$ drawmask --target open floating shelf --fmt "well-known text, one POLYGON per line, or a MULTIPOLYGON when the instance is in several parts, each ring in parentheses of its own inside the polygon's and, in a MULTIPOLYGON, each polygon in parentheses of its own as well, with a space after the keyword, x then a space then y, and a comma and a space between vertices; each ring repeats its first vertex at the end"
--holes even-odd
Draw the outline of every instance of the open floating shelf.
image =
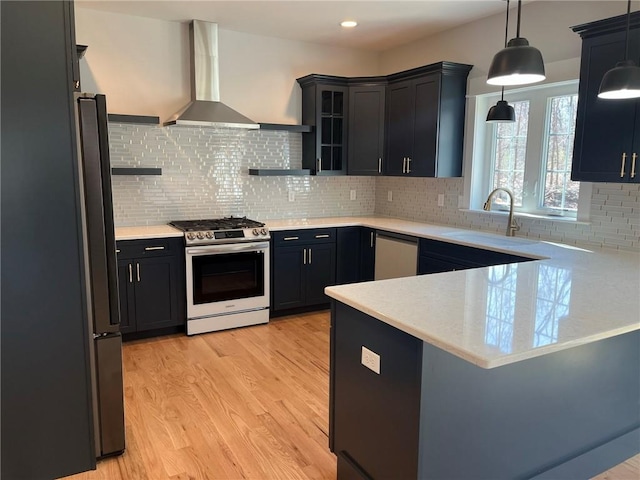
POLYGON ((162 175, 162 168, 157 168, 135 167, 113 167, 111 170, 112 175, 162 175))
POLYGON ((140 124, 155 125, 159 125, 160 121, 159 117, 155 116, 128 115, 125 114, 108 114, 108 122, 125 123, 140 124))
POLYGON ((308 176, 312 174, 311 169, 249 169, 249 175, 256 176, 308 176))
POLYGON ((278 124, 264 123, 260 123, 260 130, 267 130, 286 131, 298 133, 308 133, 313 131, 313 127, 309 125, 298 125, 278 124))

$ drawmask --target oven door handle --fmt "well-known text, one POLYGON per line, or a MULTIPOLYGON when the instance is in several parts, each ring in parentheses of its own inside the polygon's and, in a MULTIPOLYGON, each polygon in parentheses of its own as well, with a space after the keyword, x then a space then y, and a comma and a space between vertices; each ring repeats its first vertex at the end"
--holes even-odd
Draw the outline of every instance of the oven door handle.
POLYGON ((248 252, 265 250, 269 248, 269 242, 265 242, 263 243, 258 243, 235 245, 218 245, 189 248, 186 249, 186 255, 220 254, 243 252, 248 252))

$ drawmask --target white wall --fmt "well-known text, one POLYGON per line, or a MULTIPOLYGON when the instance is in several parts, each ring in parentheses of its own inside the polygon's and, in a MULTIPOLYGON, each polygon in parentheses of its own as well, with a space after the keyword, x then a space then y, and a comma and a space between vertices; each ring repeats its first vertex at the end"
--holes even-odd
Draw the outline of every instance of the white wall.
MULTIPOLYGON (((581 44, 581 38, 571 30, 572 26, 626 13, 626 2, 613 0, 603 1, 551 1, 540 0, 522 6, 521 35, 542 52, 547 72, 548 82, 578 78, 579 71, 579 60, 581 44)), ((505 12, 504 12, 423 39, 382 53, 380 60, 380 67, 382 75, 444 60, 475 65, 469 76, 469 94, 473 95, 499 90, 494 87, 486 85, 487 72, 493 57, 503 46, 504 40, 505 12)), ((511 1, 509 38, 515 37, 517 10, 515 6, 517 2, 511 1)), ((640 8, 640 2, 633 1, 632 8, 640 8)))
MULTIPOLYGON (((75 12, 76 20, 76 41, 89 47, 81 64, 82 90, 106 94, 109 112, 115 113, 159 116, 162 122, 190 101, 188 24, 103 12, 77 7, 75 12)), ((304 43, 225 30, 220 26, 219 39, 220 93, 223 102, 257 122, 300 124, 301 108, 300 90, 295 79, 310 73, 318 73, 347 76, 377 75, 379 70, 379 55, 376 53, 304 43)))

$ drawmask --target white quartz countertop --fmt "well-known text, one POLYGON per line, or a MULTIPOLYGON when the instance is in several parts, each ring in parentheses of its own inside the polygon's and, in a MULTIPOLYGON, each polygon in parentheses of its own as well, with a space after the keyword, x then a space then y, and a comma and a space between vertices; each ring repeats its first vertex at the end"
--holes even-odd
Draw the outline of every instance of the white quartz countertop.
POLYGON ((155 225, 151 226, 115 227, 115 236, 116 240, 135 240, 161 238, 174 237, 181 237, 185 234, 183 232, 169 225, 155 225))
MULTIPOLYGON (((520 237, 513 238, 481 232, 422 224, 397 219, 364 217, 348 224, 363 225, 385 230, 525 256, 539 260, 529 262, 379 281, 329 287, 324 291, 331 297, 384 322, 483 368, 493 368, 640 329, 640 254, 601 250, 593 251, 555 243, 520 237)), ((337 218, 327 222, 332 226, 343 226, 337 218)), ((309 228, 321 225, 309 220, 309 228)))
MULTIPOLYGON (((589 250, 522 237, 513 237, 383 217, 335 217, 331 218, 269 220, 265 222, 271 231, 294 229, 361 226, 526 256, 537 260, 529 262, 379 281, 329 287, 325 290, 328 295, 369 315, 483 368, 493 368, 640 329, 640 254, 601 250, 589 250)), ((123 240, 182 236, 182 232, 167 225, 116 228, 116 240, 123 240)))

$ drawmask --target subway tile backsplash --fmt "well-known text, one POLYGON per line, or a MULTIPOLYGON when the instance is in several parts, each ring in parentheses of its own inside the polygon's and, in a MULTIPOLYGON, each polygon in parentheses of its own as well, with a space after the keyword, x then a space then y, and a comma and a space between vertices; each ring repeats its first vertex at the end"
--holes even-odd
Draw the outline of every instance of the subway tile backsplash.
POLYGON ((350 216, 373 215, 375 205, 375 179, 370 177, 347 177, 283 176, 261 177, 248 175, 249 168, 301 168, 302 137, 300 133, 280 131, 201 128, 197 127, 167 127, 109 123, 111 164, 117 167, 162 167, 162 176, 112 176, 115 220, 116 226, 152 225, 175 220, 245 215, 258 220, 278 218, 305 218, 331 216, 350 216), (350 200, 350 190, 356 190, 356 200, 350 200))
MULTIPOLYGON (((521 227, 516 236, 525 236, 547 241, 553 241, 588 248, 609 248, 634 251, 640 250, 640 184, 601 184, 595 183, 593 187, 591 202, 591 214, 589 222, 577 222, 526 217, 519 216, 517 220, 521 227)), ((458 209, 458 196, 463 194, 463 178, 444 179, 385 177, 378 177, 376 184, 376 202, 375 213, 379 215, 480 230, 504 234, 507 222, 507 216, 458 209), (437 194, 444 194, 445 202, 444 207, 437 206, 437 194), (392 201, 388 202, 388 191, 392 191, 392 201)))
MULTIPOLYGON (((109 123, 112 167, 162 167, 162 176, 112 176, 116 226, 154 225, 175 220, 245 215, 258 220, 336 216, 382 215, 432 223, 502 233, 506 230, 506 217, 458 209, 458 196, 463 195, 463 180, 459 178, 446 179, 383 177, 248 176, 248 168, 301 168, 302 134, 282 131, 222 129, 191 127, 167 127, 109 123), (438 194, 444 194, 444 207, 437 206, 438 194), (350 190, 356 190, 356 200, 350 200, 350 190), (392 191, 392 201, 388 202, 388 191, 392 191)), ((636 251, 640 250, 640 184, 594 184, 591 202, 591 220, 587 223, 518 217, 521 228, 517 235, 590 248, 601 247, 636 251)))

